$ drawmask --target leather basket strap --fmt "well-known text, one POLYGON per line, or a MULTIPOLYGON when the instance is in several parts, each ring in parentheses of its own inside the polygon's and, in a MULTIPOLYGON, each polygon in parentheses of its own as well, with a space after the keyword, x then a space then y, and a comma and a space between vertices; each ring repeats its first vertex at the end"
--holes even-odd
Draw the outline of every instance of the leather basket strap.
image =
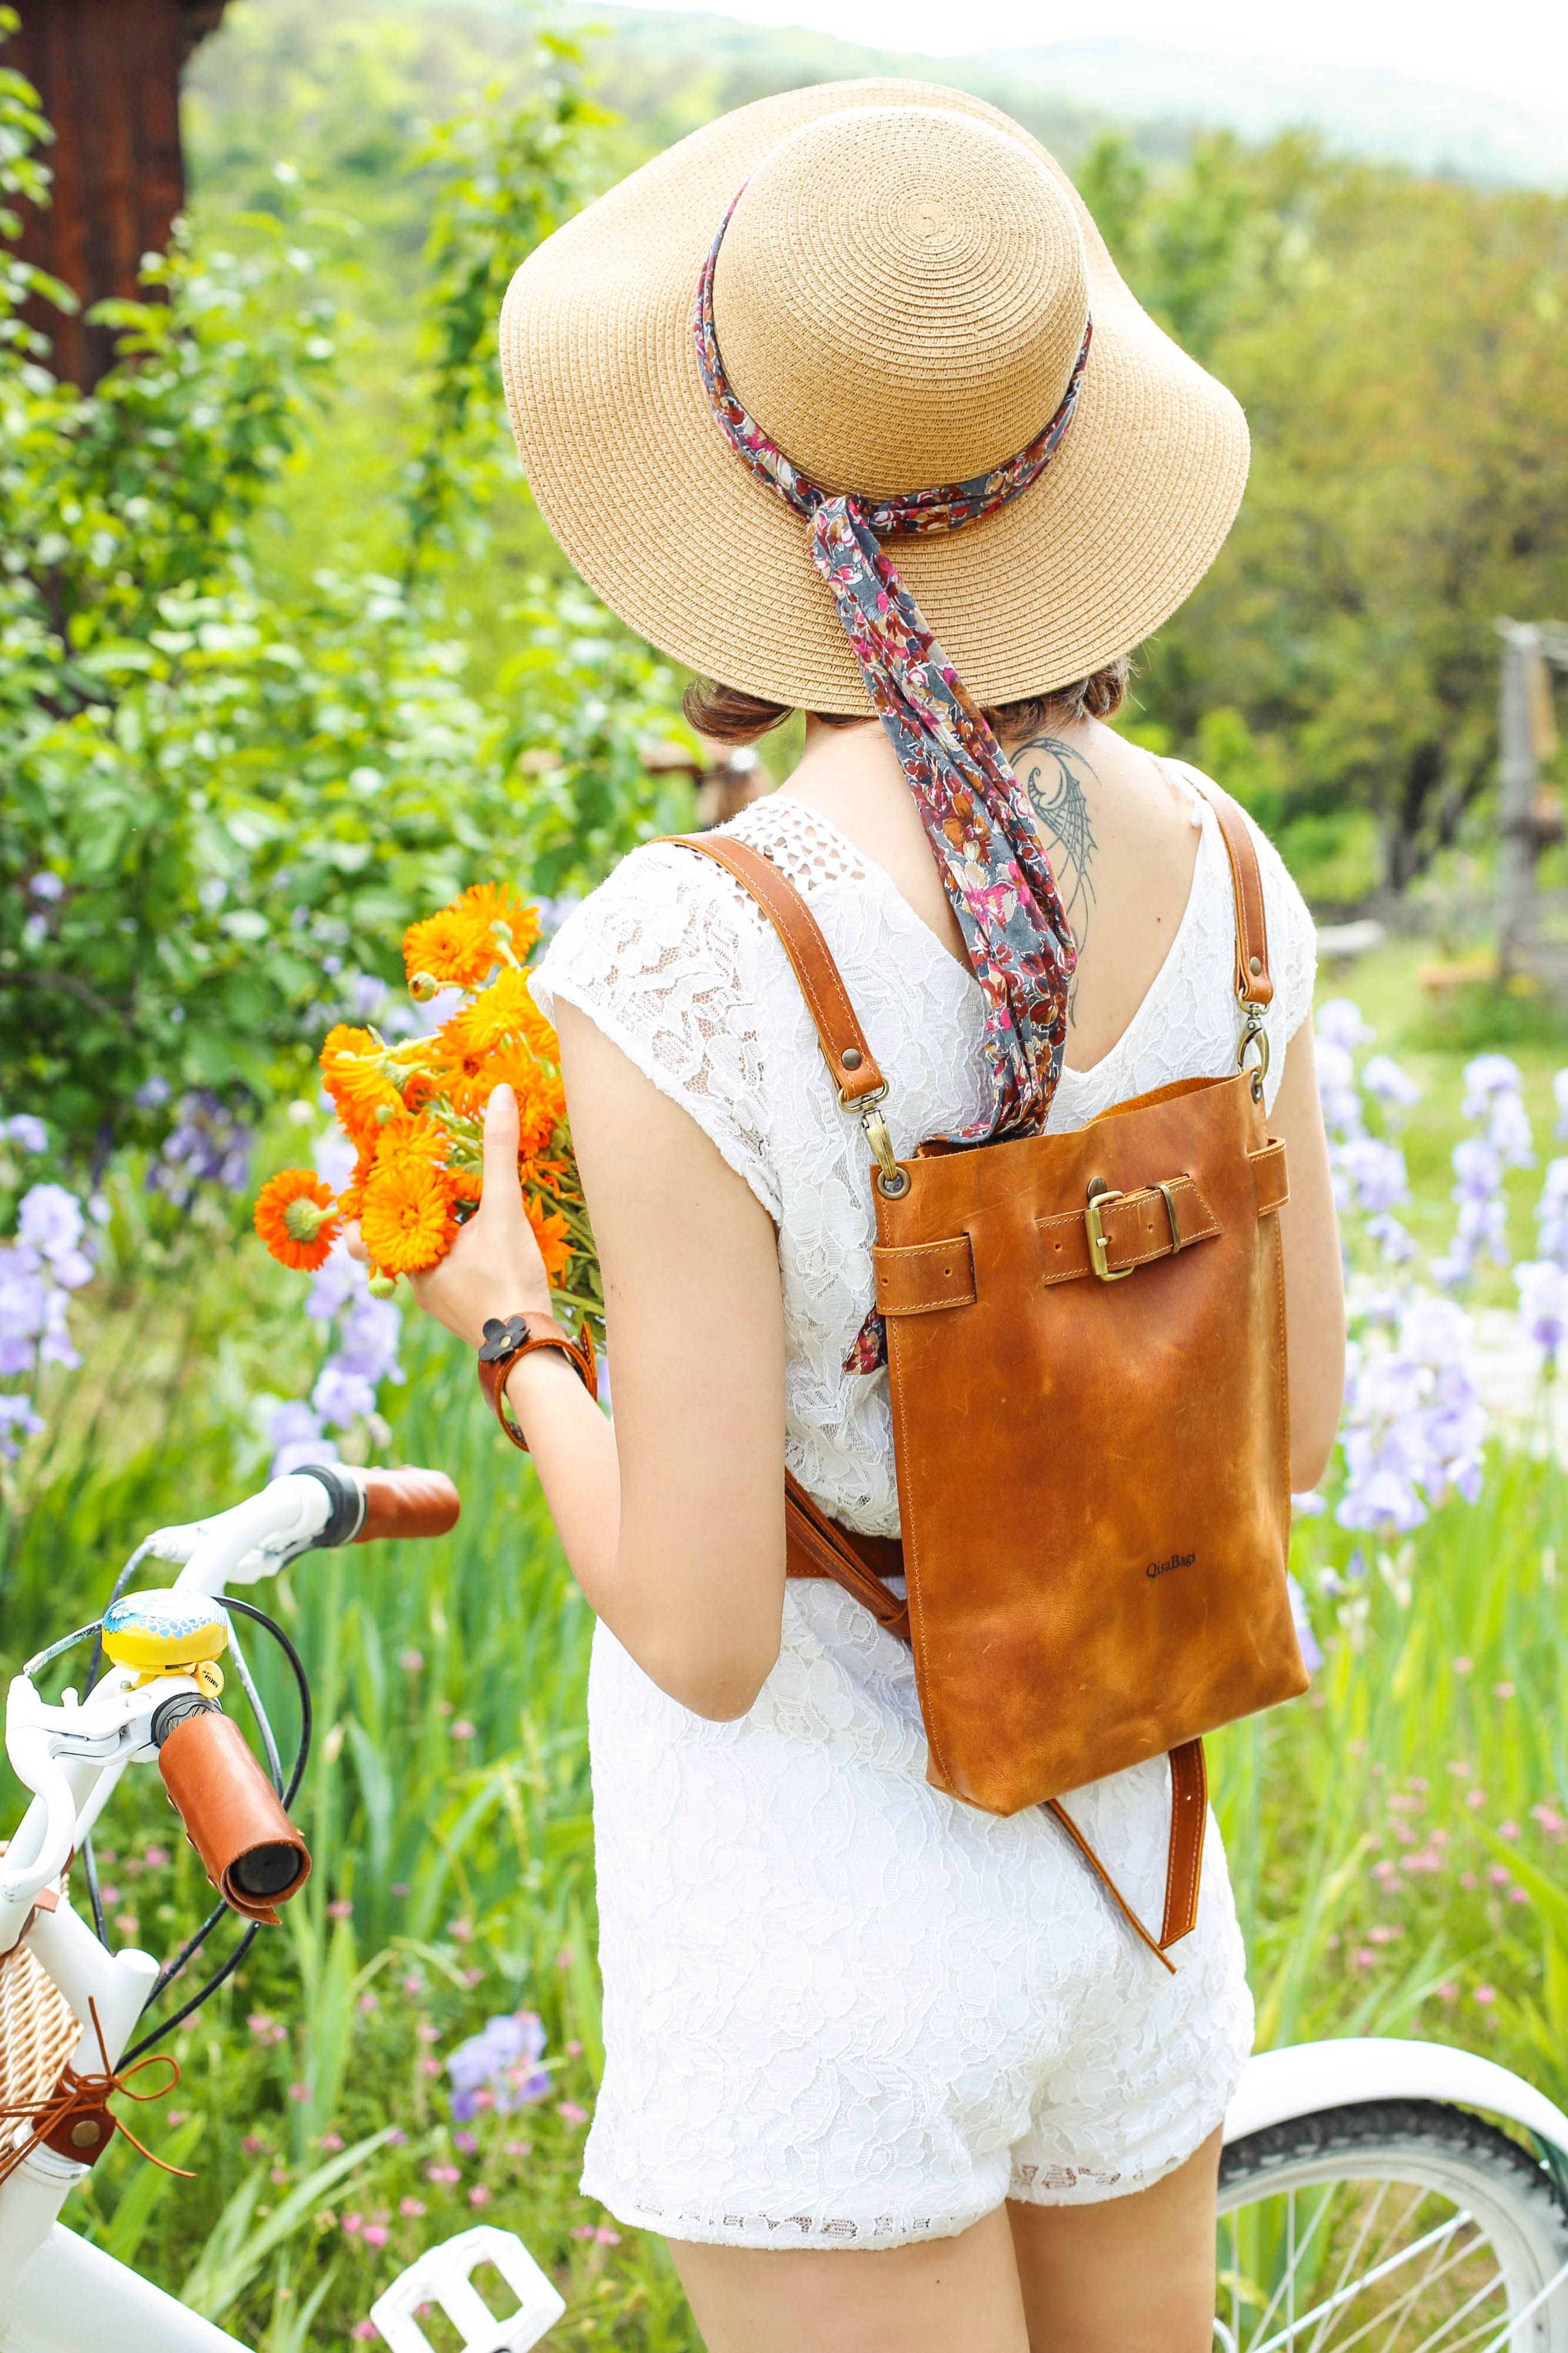
POLYGON ((749 845, 733 838, 666 836, 671 843, 708 857, 727 871, 746 890, 776 931, 801 988, 841 1105, 847 1110, 884 1092, 884 1084, 830 949, 803 895, 774 864, 749 845))
POLYGON ((1274 989, 1269 966, 1262 881, 1255 845, 1244 814, 1233 798, 1211 780, 1181 763, 1186 776, 1213 809, 1218 822, 1230 863, 1236 910, 1236 991, 1239 1002, 1262 1009, 1272 1002, 1274 989))

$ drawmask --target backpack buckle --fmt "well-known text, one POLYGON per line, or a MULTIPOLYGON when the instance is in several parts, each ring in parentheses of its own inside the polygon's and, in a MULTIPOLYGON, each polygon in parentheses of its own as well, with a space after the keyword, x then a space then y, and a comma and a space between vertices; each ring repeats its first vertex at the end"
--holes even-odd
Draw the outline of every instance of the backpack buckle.
POLYGON ((1108 1264, 1108 1239, 1103 1230, 1101 1210, 1103 1205, 1124 1198, 1121 1191, 1109 1187, 1102 1178, 1096 1177, 1089 1180, 1088 1204, 1083 1216, 1089 1248, 1091 1271, 1100 1282, 1112 1282, 1129 1279, 1136 1270, 1131 1267, 1112 1271, 1108 1264))

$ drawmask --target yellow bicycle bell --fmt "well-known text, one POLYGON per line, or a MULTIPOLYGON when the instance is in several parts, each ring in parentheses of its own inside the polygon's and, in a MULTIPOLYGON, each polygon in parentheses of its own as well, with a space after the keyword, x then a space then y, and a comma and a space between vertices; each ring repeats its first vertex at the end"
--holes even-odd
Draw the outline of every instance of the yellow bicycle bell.
POLYGON ((117 1665, 133 1672, 139 1687, 165 1675, 191 1674, 206 1695, 216 1699, 224 1688, 224 1676, 216 1662, 227 1645, 227 1624, 223 1614, 209 1599, 165 1588, 129 1594, 112 1605, 102 1620, 101 1640, 104 1654, 117 1665))

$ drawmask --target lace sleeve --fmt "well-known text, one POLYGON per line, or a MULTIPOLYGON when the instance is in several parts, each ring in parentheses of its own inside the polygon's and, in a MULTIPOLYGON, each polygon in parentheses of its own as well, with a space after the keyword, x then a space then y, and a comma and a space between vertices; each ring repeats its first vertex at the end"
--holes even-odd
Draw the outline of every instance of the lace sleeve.
POLYGON ((757 925, 745 922, 732 883, 709 860, 671 846, 654 843, 630 854, 563 923, 531 977, 531 994, 549 1019, 562 1000, 577 1008, 665 1094, 688 1112, 778 1223, 782 1202, 763 1122, 764 1071, 758 1016, 757 925))
POLYGON ((1269 1020, 1272 1049, 1282 1069, 1284 1050, 1311 1010, 1316 975, 1316 934, 1312 919, 1299 888, 1288 871, 1276 847, 1248 816, 1247 823, 1257 847, 1263 885, 1270 965, 1277 992, 1269 1020))

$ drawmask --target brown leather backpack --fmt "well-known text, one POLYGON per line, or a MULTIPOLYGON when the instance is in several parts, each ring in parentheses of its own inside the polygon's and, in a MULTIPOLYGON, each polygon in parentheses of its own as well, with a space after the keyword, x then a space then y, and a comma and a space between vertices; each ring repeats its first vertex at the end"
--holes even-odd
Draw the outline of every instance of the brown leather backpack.
POLYGON ((1201 1735, 1307 1689, 1285 1578, 1289 1512, 1284 1289, 1278 1211, 1288 1197, 1284 1148, 1264 1127, 1265 1010, 1273 997, 1256 850, 1239 809, 1205 782, 1230 856, 1237 916, 1237 1072, 1229 1078, 1181 1081, 1112 1109, 1078 1131, 961 1149, 924 1145, 911 1161, 896 1160, 879 1107, 888 1092, 826 941, 802 896, 769 860, 733 839, 681 838, 735 876, 774 925, 800 983, 842 1108, 861 1114, 874 1155, 876 1303, 885 1321, 902 1543, 844 1531, 787 1480, 789 1574, 833 1577, 911 1646, 934 1787, 1001 1815, 1047 1804, 1139 1936, 1158 1955, 1194 1926, 1206 1803, 1201 1735), (1058 1800, 1062 1794, 1164 1752, 1171 1754, 1173 1811, 1164 1914, 1158 1939, 1142 1927, 1058 1800), (907 1604, 884 1580, 904 1577, 907 1604))

